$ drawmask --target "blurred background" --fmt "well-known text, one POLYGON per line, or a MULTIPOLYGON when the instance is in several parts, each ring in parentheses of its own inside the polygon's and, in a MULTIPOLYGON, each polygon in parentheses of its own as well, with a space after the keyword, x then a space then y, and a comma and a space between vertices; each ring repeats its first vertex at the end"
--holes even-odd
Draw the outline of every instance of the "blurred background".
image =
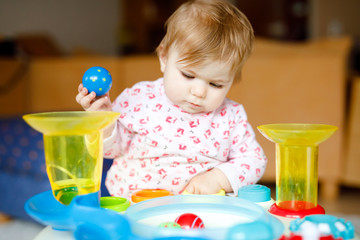
MULTIPOLYGON (((98 64, 109 69, 114 79, 112 91, 114 97, 137 80, 153 80, 161 75, 154 51, 164 35, 164 22, 184 0, 0 0, 0 224, 0 239, 30 239, 41 230, 43 226, 30 226, 12 219, 31 221, 23 209, 24 202, 34 194, 50 189, 44 164, 41 135, 34 132, 22 120, 20 115, 31 112, 70 110, 81 110, 74 100, 82 75, 87 68, 98 64), (18 236, 23 228, 24 238, 18 236), (16 235, 4 235, 5 232, 16 235)), ((256 38, 265 40, 259 41, 254 55, 245 66, 244 78, 249 80, 229 94, 237 100, 243 102, 254 126, 265 123, 284 121, 323 122, 336 125, 340 128, 336 135, 322 145, 319 162, 320 202, 330 213, 343 214, 355 214, 354 220, 360 225, 360 209, 358 205, 360 198, 360 133, 360 0, 228 0, 238 7, 248 17, 254 28, 256 38), (242 88, 258 88, 257 81, 264 87, 264 92, 257 95, 242 92, 242 88), (302 90, 316 82, 315 91, 302 90), (293 96, 296 106, 288 99, 293 96), (288 93, 287 97, 283 96, 284 92, 288 93)), ((265 183, 274 189, 275 174, 274 145, 259 135, 260 143, 266 148, 269 158, 268 170, 264 177, 265 183)))
MULTIPOLYGON (((100 54, 119 55, 138 53, 152 53, 164 34, 164 24, 169 15, 185 0, 108 0, 104 1, 90 0, 65 1, 23 0, 0 0, 0 37, 9 41, 34 36, 45 35, 50 38, 59 53, 68 54, 81 50, 89 51, 100 54)), ((257 37, 264 37, 284 41, 304 41, 323 37, 349 35, 359 40, 360 30, 358 26, 360 4, 359 0, 347 0, 343 1, 333 0, 229 0, 247 15, 253 26, 257 37)))

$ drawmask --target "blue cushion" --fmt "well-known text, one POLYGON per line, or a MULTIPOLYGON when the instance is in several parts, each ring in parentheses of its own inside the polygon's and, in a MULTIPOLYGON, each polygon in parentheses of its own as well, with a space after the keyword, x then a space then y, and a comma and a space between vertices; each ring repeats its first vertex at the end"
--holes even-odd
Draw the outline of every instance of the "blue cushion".
POLYGON ((0 171, 0 191, 1 195, 0 200, 0 212, 1 212, 13 217, 29 220, 32 220, 29 215, 25 212, 24 207, 26 201, 35 195, 42 192, 50 190, 50 185, 49 181, 40 180, 24 175, 16 175, 11 173, 5 172, 0 171))
POLYGON ((3 171, 14 174, 30 175, 38 179, 48 179, 46 173, 45 160, 43 148, 43 141, 42 134, 34 130, 20 117, 9 117, 0 119, 0 170, 3 171))

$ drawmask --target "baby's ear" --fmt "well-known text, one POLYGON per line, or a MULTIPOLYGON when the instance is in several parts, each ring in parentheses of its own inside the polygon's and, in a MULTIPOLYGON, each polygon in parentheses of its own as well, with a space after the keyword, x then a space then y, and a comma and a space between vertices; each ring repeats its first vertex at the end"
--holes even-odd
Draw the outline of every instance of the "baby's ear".
POLYGON ((160 45, 159 47, 158 51, 158 55, 160 63, 160 69, 163 74, 164 72, 166 67, 167 59, 167 54, 160 45))

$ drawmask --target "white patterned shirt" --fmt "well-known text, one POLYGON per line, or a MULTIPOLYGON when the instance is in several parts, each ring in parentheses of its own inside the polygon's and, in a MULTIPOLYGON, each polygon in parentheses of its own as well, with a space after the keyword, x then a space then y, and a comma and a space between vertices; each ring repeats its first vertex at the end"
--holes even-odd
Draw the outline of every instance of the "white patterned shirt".
POLYGON ((183 111, 169 100, 165 94, 163 84, 163 79, 161 78, 155 81, 140 82, 122 92, 113 103, 113 110, 122 114, 117 121, 116 126, 111 136, 104 140, 104 158, 114 158, 113 163, 107 174, 106 185, 111 195, 130 198, 133 192, 142 189, 154 189, 158 188, 168 190, 175 194, 179 194, 193 177, 198 174, 216 167, 222 171, 227 177, 236 196, 240 186, 256 183, 262 176, 265 170, 267 161, 262 149, 256 140, 254 132, 247 120, 247 116, 242 105, 226 98, 220 107, 214 111, 207 113, 191 114, 183 111))

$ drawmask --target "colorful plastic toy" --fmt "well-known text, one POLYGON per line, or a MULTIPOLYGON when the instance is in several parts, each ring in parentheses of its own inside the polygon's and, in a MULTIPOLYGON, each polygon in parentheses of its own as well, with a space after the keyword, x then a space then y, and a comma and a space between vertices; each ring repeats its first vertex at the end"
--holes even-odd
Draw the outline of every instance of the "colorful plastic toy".
POLYGON ((241 239, 248 240, 247 236, 254 236, 252 228, 242 228, 240 225, 252 223, 256 226, 256 222, 261 222, 261 225, 267 225, 270 232, 268 232, 269 240, 278 239, 284 233, 284 225, 277 219, 273 216, 269 214, 260 206, 252 202, 246 200, 233 197, 228 197, 208 195, 177 195, 152 199, 134 204, 127 209, 125 216, 128 218, 134 234, 137 236, 150 239, 155 239, 167 236, 171 237, 178 236, 202 237, 208 239, 219 240, 224 239, 241 239), (159 225, 167 221, 173 221, 183 213, 192 213, 200 216, 206 228, 182 230, 159 228, 159 225), (243 238, 239 238, 239 236, 244 236, 243 238), (232 227, 233 229, 229 232, 232 227))
POLYGON ((112 210, 119 213, 124 213, 129 206, 131 205, 129 200, 125 199, 127 198, 117 197, 101 197, 100 200, 100 207, 107 209, 112 210))
POLYGON ((133 203, 137 203, 142 201, 160 197, 170 196, 173 195, 172 193, 166 190, 162 189, 145 189, 135 192, 131 197, 131 199, 133 203))
POLYGON ((180 225, 182 229, 201 229, 205 227, 203 221, 200 217, 195 214, 191 213, 184 213, 175 219, 175 223, 179 224, 180 225))
POLYGON ((180 224, 173 222, 166 222, 162 223, 158 226, 162 228, 175 229, 181 229, 181 228, 180 224))
POLYGON ((242 187, 238 190, 238 196, 239 198, 248 200, 254 202, 264 202, 271 201, 271 190, 267 187, 263 185, 255 184, 251 185, 249 185, 242 187))
POLYGON ((265 222, 261 221, 253 221, 255 222, 250 222, 236 225, 230 228, 225 239, 228 240, 228 239, 235 240, 249 240, 247 239, 256 240, 272 240, 277 239, 279 238, 274 238, 274 232, 270 225, 265 222))
POLYGON ((108 70, 104 69, 106 68, 96 66, 96 67, 89 68, 84 74, 82 80, 83 86, 88 89, 88 92, 95 92, 97 96, 101 96, 108 92, 111 88, 112 84, 112 78, 108 70))
POLYGON ((38 240, 45 240, 60 239, 64 240, 83 239, 129 239, 131 232, 128 220, 121 214, 105 209, 99 207, 99 192, 89 193, 90 194, 76 196, 69 205, 62 204, 54 198, 51 190, 50 190, 34 196, 26 202, 25 209, 29 215, 39 222, 47 226, 36 238, 38 240))
MULTIPOLYGON (((55 113, 32 114, 24 116, 25 121, 34 128, 44 134, 46 164, 52 190, 36 195, 27 201, 25 208, 28 214, 42 224, 49 225, 35 238, 39 240, 60 239, 67 240, 74 239, 134 239, 143 240, 188 239, 217 240, 221 239, 248 240, 296 239, 309 231, 305 228, 310 225, 313 229, 324 226, 325 220, 332 232, 326 232, 330 237, 348 239, 352 237, 357 240, 351 224, 331 217, 324 220, 325 215, 312 215, 296 221, 292 218, 315 213, 323 208, 317 206, 317 145, 329 137, 335 131, 336 127, 325 125, 301 124, 280 124, 260 126, 262 133, 277 144, 277 202, 270 207, 270 213, 278 215, 278 209, 284 209, 284 218, 277 218, 266 212, 271 201, 269 188, 259 185, 246 186, 239 190, 239 198, 208 195, 188 195, 168 196, 172 193, 162 189, 147 189, 134 194, 136 204, 130 205, 126 199, 116 198, 100 198, 99 192, 102 157, 102 129, 116 119, 120 114, 109 112, 59 112, 55 113), (188 230, 177 229, 177 224, 188 230), (167 223, 177 218, 176 223, 167 223), (123 212, 127 209, 123 215, 116 212, 123 212), (111 211, 103 208, 115 210, 111 211)), ((319 240, 325 239, 320 235, 319 240)))
POLYGON ((250 200, 248 201, 254 202, 261 206, 265 209, 269 209, 275 202, 271 197, 271 189, 263 185, 257 184, 251 184, 253 185, 248 185, 240 188, 238 191, 238 198, 241 199, 250 200))
POLYGON ((316 124, 270 124, 257 127, 263 135, 271 141, 276 142, 276 203, 268 210, 273 214, 285 217, 303 217, 312 214, 325 214, 324 209, 317 203, 318 181, 318 145, 330 137, 337 129, 337 127, 328 125, 316 124))
POLYGON ((47 171, 54 197, 63 204, 68 205, 76 195, 82 195, 99 191, 102 171, 103 158, 102 145, 102 129, 114 121, 119 115, 119 113, 111 112, 84 112, 56 112, 33 114, 23 116, 24 120, 31 126, 38 131, 43 133, 46 165, 47 171))
POLYGON ((305 217, 301 219, 296 219, 290 223, 290 228, 291 232, 300 235, 311 234, 307 236, 320 236, 318 237, 331 236, 336 239, 338 238, 346 240, 353 239, 355 236, 355 232, 354 227, 351 222, 345 222, 345 220, 336 217, 331 215, 322 214, 320 215, 310 215, 305 217))

